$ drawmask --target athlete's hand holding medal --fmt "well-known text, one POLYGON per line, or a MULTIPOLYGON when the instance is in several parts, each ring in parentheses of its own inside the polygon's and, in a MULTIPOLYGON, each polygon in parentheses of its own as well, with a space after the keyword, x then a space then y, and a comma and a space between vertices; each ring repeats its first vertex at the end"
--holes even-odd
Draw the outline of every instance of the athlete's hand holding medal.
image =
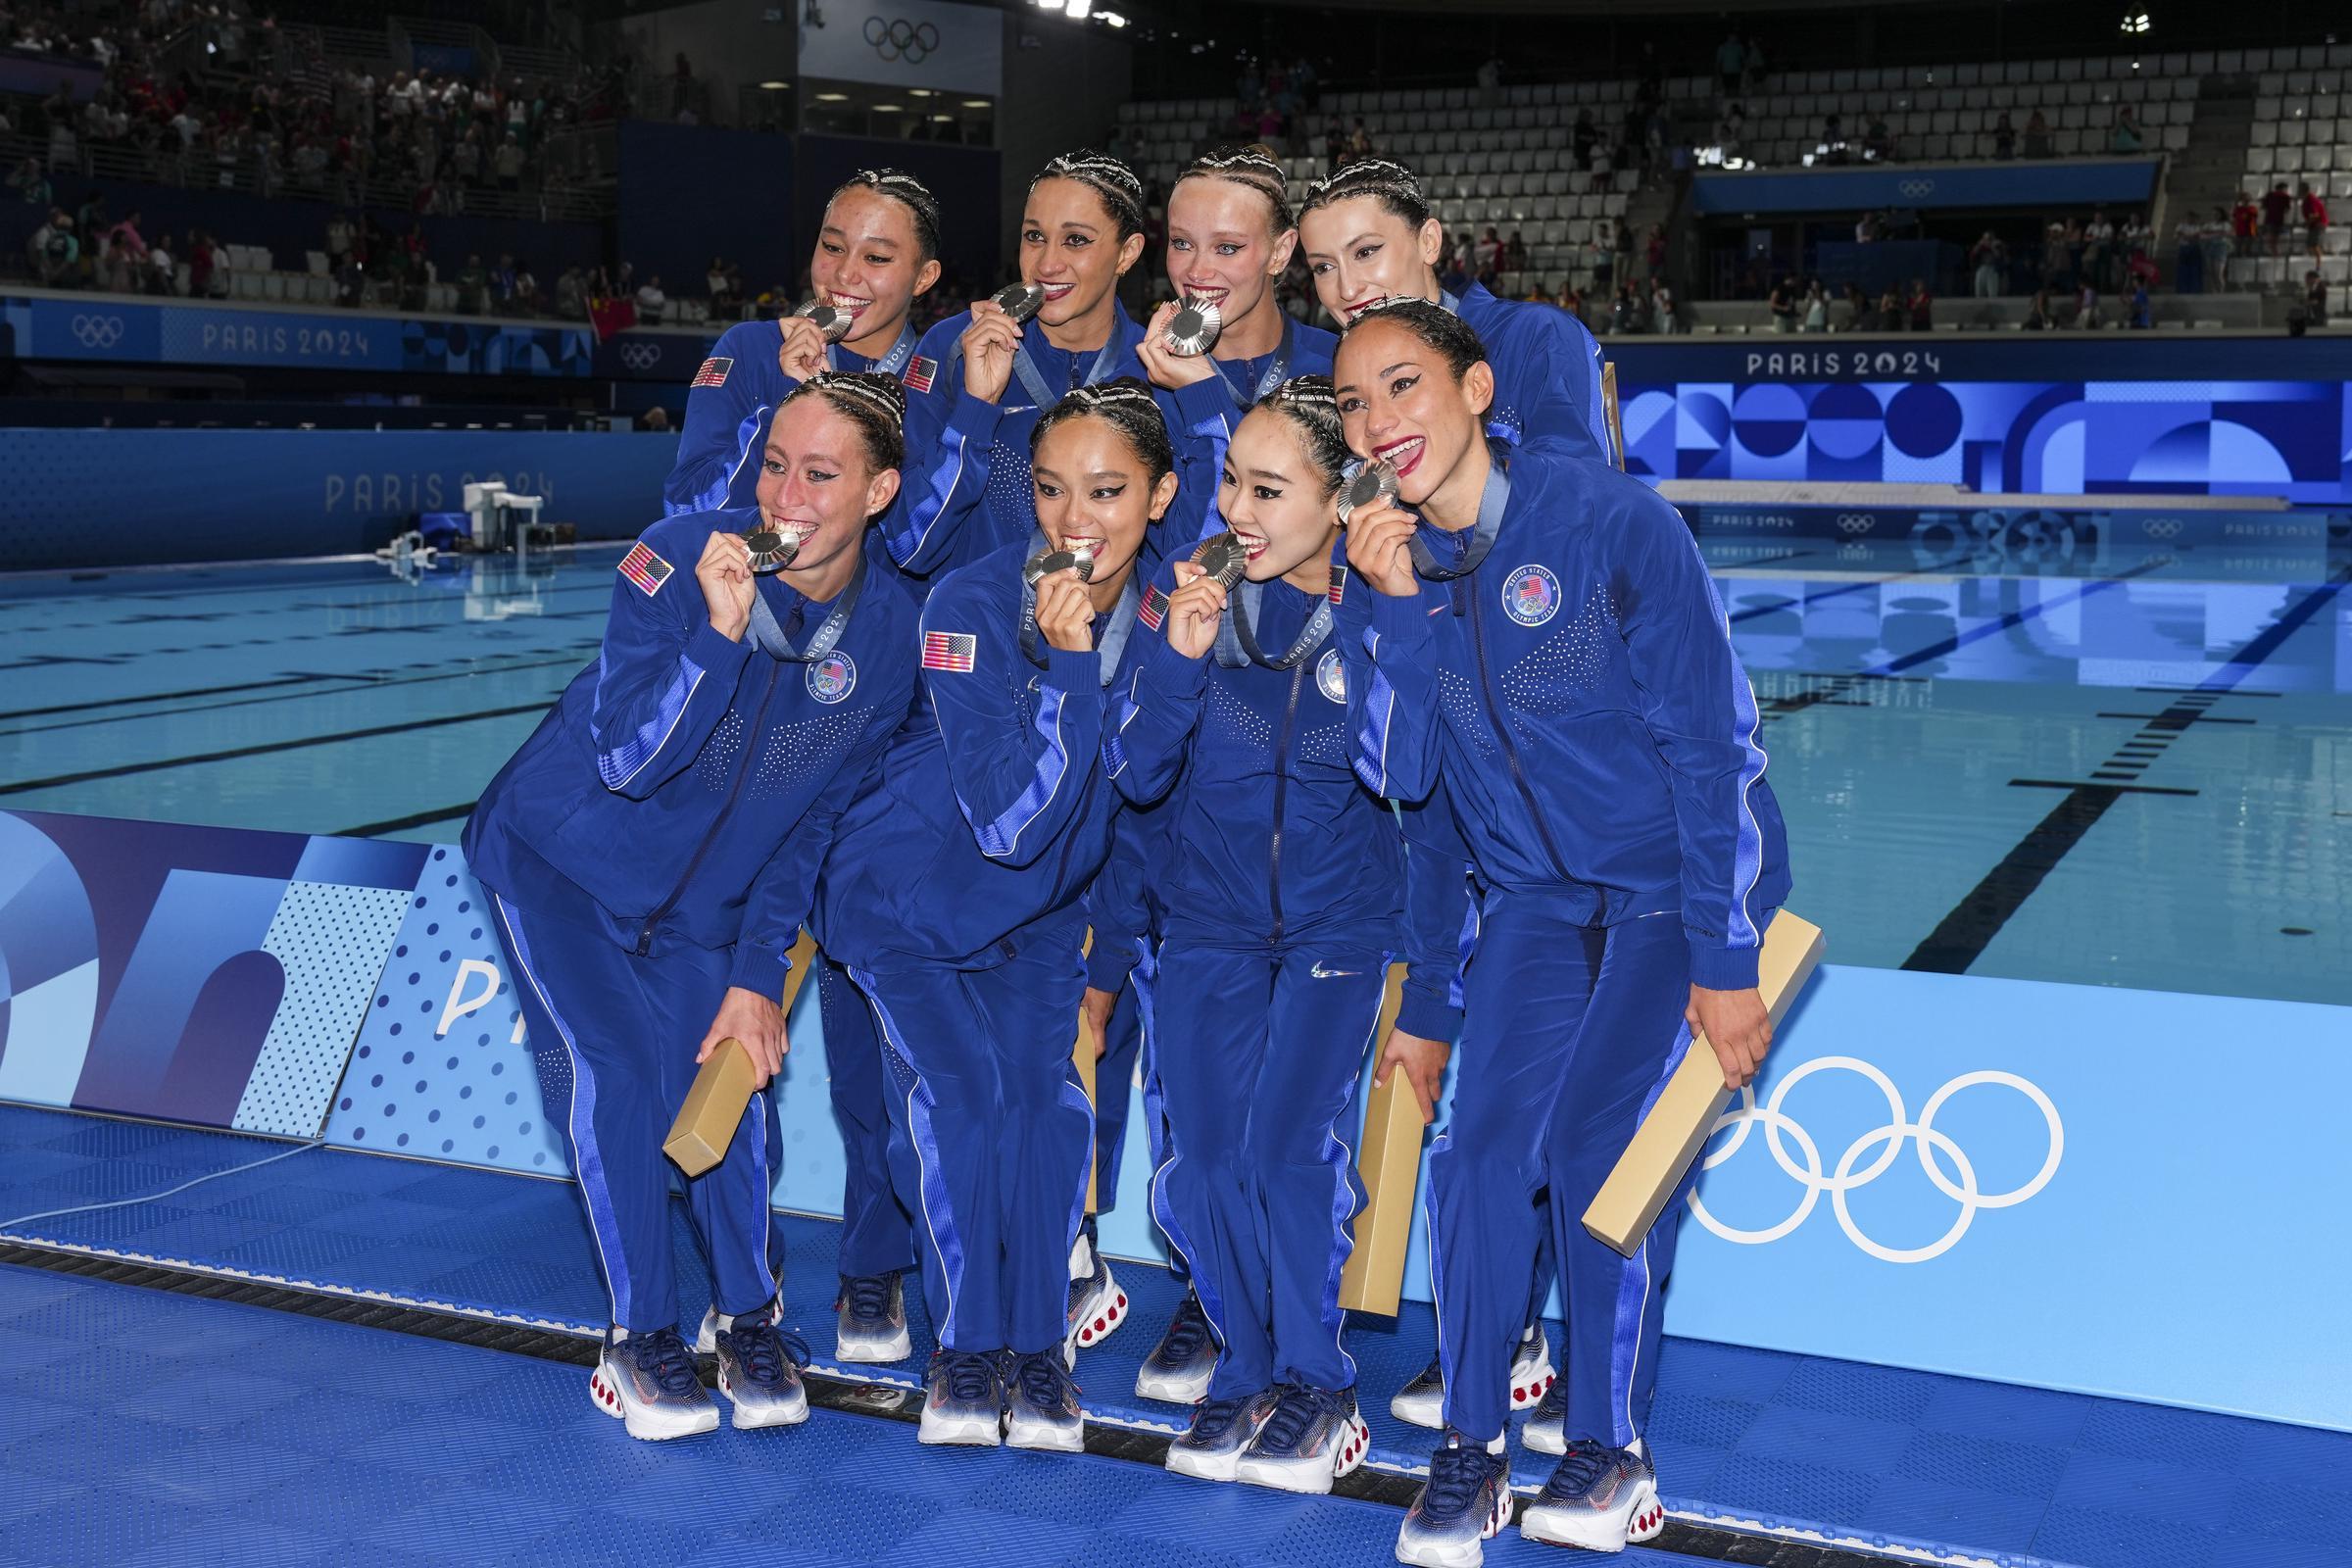
POLYGON ((1347 557, 1350 569, 1379 592, 1390 597, 1414 597, 1420 592, 1409 549, 1420 519, 1396 506, 1397 488, 1396 472, 1388 464, 1376 461, 1364 464, 1344 488, 1338 502, 1338 516, 1347 533, 1347 557))
POLYGON ((1205 540, 1190 561, 1176 562, 1173 568, 1178 586, 1169 597, 1163 631, 1171 648, 1185 658, 1203 658, 1214 646, 1232 588, 1240 581, 1247 564, 1247 550, 1235 534, 1228 530, 1205 540))
POLYGON ((1043 301, 1044 291, 1035 284, 1017 283, 1006 285, 988 300, 976 301, 970 309, 970 321, 959 339, 965 391, 972 397, 991 404, 1002 400, 1011 378, 1014 356, 1024 335, 1020 324, 1035 315, 1043 301))
POLYGON ((1162 303, 1153 313, 1137 347, 1137 356, 1154 385, 1170 390, 1211 378, 1219 373, 1208 355, 1222 324, 1215 305, 1191 299, 1162 303))
POLYGON ((778 319, 781 336, 777 363, 786 375, 803 381, 827 368, 826 349, 847 334, 854 320, 848 313, 813 298, 801 304, 792 315, 778 319))

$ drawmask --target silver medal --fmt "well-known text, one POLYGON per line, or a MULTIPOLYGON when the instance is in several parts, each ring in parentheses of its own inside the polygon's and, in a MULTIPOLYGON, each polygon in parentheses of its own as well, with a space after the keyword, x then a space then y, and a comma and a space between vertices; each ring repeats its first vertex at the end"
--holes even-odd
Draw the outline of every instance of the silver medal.
POLYGON ((780 570, 792 564, 806 536, 805 532, 782 530, 763 525, 748 531, 743 535, 750 557, 750 565, 755 572, 763 574, 780 570))
POLYGON ((1213 345, 1221 332, 1222 318, 1218 306, 1212 301, 1187 297, 1169 320, 1163 334, 1163 341, 1170 352, 1181 357, 1197 357, 1207 352, 1213 345))
POLYGON ((1049 547, 1034 553, 1025 564, 1023 570, 1024 582, 1033 588, 1045 576, 1066 569, 1074 569, 1081 582, 1091 581, 1095 556, 1091 550, 1082 552, 1049 547))
POLYGON ((838 342, 846 336, 855 321, 850 313, 811 297, 797 307, 793 314, 808 320, 815 325, 828 343, 838 342))
POLYGON ((1236 533, 1226 530, 1204 541, 1195 554, 1194 560, 1202 568, 1205 575, 1219 582, 1224 588, 1231 590, 1244 576, 1248 564, 1248 550, 1236 533))
POLYGON ((1364 464, 1343 488, 1337 502, 1337 516, 1344 527, 1356 510, 1394 500, 1398 494, 1397 476, 1394 468, 1385 462, 1375 461, 1364 464))
POLYGON ((1001 289, 991 298, 1016 325, 1035 316, 1044 303, 1045 291, 1041 286, 1030 283, 1015 282, 1001 289))

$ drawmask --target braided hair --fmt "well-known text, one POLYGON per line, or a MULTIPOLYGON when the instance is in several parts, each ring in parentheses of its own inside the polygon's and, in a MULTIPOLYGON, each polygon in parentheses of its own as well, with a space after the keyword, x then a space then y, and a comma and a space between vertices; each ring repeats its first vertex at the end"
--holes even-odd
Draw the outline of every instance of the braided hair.
POLYGON ((1366 159, 1350 163, 1310 183, 1298 217, 1353 198, 1366 197, 1377 201, 1382 208, 1417 231, 1433 216, 1417 176, 1403 165, 1385 159, 1366 159))
POLYGON ((897 376, 868 371, 843 371, 824 370, 803 381, 788 394, 778 410, 805 396, 814 396, 857 427, 870 466, 875 470, 900 468, 904 459, 904 422, 907 402, 905 388, 897 376))
POLYGON ((1118 431, 1136 458, 1144 464, 1153 484, 1174 471, 1174 451, 1163 416, 1149 385, 1135 377, 1119 377, 1072 390, 1044 415, 1031 429, 1030 450, 1033 463, 1047 434, 1058 425, 1089 416, 1100 417, 1118 431))
POLYGON ((1348 323, 1342 334, 1343 342, 1368 323, 1385 320, 1396 321, 1444 360, 1456 382, 1474 366, 1489 358, 1475 329, 1439 304, 1412 297, 1392 297, 1366 309, 1348 323))
POLYGON ((1195 177, 1217 179, 1249 188, 1265 197, 1270 205, 1272 233, 1279 235, 1295 226, 1285 174, 1273 150, 1263 144, 1237 145, 1231 144, 1217 147, 1194 160, 1178 176, 1176 185, 1195 177))
POLYGON ((1288 420, 1294 427, 1302 451, 1321 478, 1326 496, 1336 493, 1343 479, 1345 467, 1352 456, 1345 441, 1332 377, 1320 374, 1304 374, 1284 381, 1257 403, 1256 411, 1264 411, 1288 420))
POLYGON ((834 189, 827 200, 827 209, 846 192, 862 187, 900 202, 909 212, 922 261, 938 260, 941 252, 941 207, 935 195, 918 179, 902 170, 886 168, 859 170, 834 189))
POLYGON ((1095 190, 1115 224, 1121 241, 1142 232, 1145 219, 1144 192, 1141 180, 1123 161, 1089 148, 1054 157, 1030 182, 1030 193, 1047 180, 1058 178, 1074 180, 1095 190))

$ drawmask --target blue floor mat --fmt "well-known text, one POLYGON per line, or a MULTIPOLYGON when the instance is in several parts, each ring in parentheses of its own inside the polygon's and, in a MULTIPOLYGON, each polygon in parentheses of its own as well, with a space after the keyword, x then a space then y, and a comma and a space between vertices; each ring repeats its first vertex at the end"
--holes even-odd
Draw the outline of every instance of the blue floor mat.
MULTIPOLYGON (((1650 1434, 1669 1509, 1685 1518, 1784 1535, 2019 1563, 2057 1562, 2095 1568, 2352 1568, 2352 1435, 1676 1339, 1663 1352, 1650 1434)), ((585 1333, 599 1332, 610 1311, 571 1184, 322 1147, 149 1201, 14 1226, 25 1239, 585 1333)), ((0 1217, 153 1192, 284 1151, 271 1141, 0 1105, 0 1217)), ((1178 1300, 1178 1285, 1158 1266, 1113 1260, 1132 1306, 1129 1322, 1078 1362, 1089 1415, 1107 1423, 1176 1431, 1186 1412, 1133 1396, 1134 1373, 1178 1300)), ((1349 1331, 1378 1467, 1412 1471, 1425 1462, 1432 1436, 1389 1417, 1387 1397, 1429 1359, 1435 1329, 1427 1307, 1410 1302, 1396 1321, 1356 1318, 1349 1331)), ((786 1214, 786 1314, 819 1349, 818 1370, 912 1387, 932 1344, 917 1291, 908 1291, 917 1352, 900 1368, 828 1364, 836 1228, 831 1221, 786 1214)), ((675 1232, 683 1321, 691 1327, 707 1306, 707 1268, 680 1207, 675 1232)), ((354 1394, 396 1396, 405 1376, 374 1356, 348 1368, 354 1394)), ((1547 1473, 1540 1456, 1522 1456, 1515 1479, 1532 1488, 1547 1473)))
MULTIPOLYGON (((579 1368, 250 1307, 0 1266, 0 1323, 15 1353, 0 1360, 0 1391, 17 1416, 0 1446, 0 1568, 145 1568, 206 1562, 417 1568, 496 1562, 507 1568, 630 1568, 668 1563, 853 1568, 925 1560, 1045 1568, 1316 1568, 1386 1561, 1399 1515, 1392 1507, 1192 1482, 1133 1463, 1090 1456, 921 1448, 908 1423, 817 1410, 801 1428, 639 1444, 590 1403, 579 1368), (136 1377, 87 1378, 94 1348, 122 1348, 107 1369, 136 1377)), ((1498 1568, 1600 1559, 1535 1546, 1507 1534, 1487 1548, 1498 1568)), ((1660 1568, 1678 1559, 1638 1549, 1617 1560, 1660 1568)))

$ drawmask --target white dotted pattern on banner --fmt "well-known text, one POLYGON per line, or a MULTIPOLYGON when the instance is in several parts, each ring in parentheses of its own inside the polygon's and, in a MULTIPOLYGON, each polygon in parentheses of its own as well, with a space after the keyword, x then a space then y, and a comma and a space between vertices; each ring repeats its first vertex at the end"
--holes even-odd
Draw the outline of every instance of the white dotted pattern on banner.
POLYGON ((399 929, 406 898, 399 890, 299 881, 291 882, 262 944, 285 971, 284 990, 231 1124, 240 1130, 305 1138, 317 1135, 388 947, 399 929))

